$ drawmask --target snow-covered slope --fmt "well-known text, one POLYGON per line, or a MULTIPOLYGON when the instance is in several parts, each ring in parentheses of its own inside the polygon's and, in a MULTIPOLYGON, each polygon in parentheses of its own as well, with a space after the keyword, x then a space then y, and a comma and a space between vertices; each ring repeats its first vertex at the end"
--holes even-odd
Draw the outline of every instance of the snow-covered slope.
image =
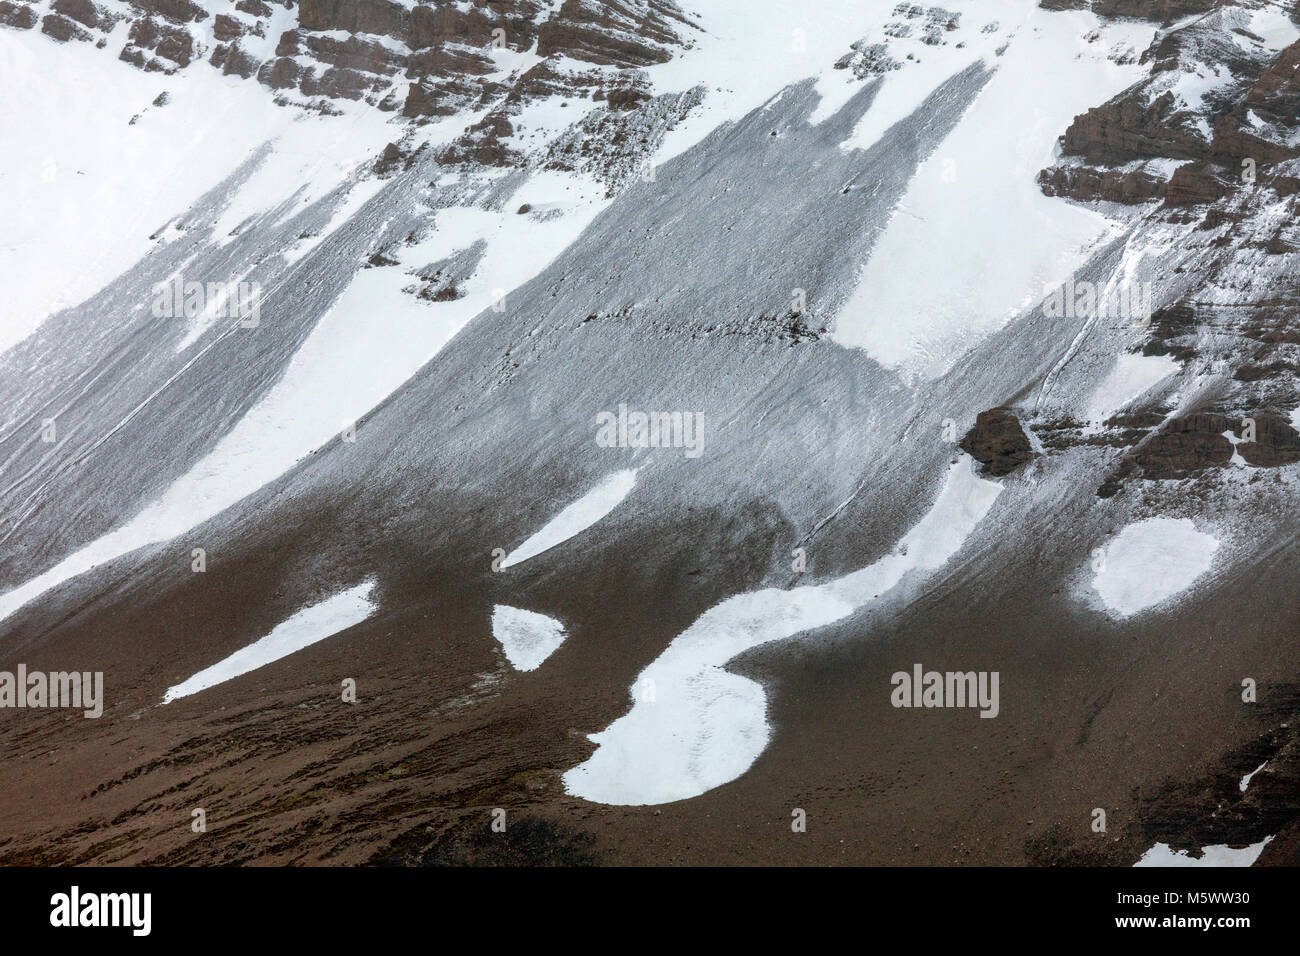
POLYGON ((7 729, 26 771, 1 813, 15 859, 38 845, 83 861, 294 859, 437 859, 481 805, 523 807, 585 847, 591 802, 621 826, 611 862, 667 855, 634 808, 662 804, 693 860, 770 860, 786 852, 878 862, 945 862, 958 842, 979 862, 1137 862, 1153 846, 1249 847, 1263 861, 1296 852, 1298 822, 1272 786, 1297 767, 1291 697, 1297 605, 1281 596, 1295 572, 1300 352, 1295 206, 1300 200, 1300 27, 1293 6, 1246 0, 1167 20, 1160 4, 955 0, 951 3, 615 0, 366 0, 0 0, 2 272, 8 296, 0 337, 0 661, 105 671, 110 694, 102 729, 7 729), (893 709, 888 676, 921 662, 1003 675, 997 720, 893 709), (171 806, 224 759, 227 747, 249 771, 223 792, 236 842, 184 845, 141 808, 171 806), (795 851, 771 849, 761 832, 789 802, 832 818, 795 851), (1096 851, 1075 811, 1123 800, 1125 835, 1096 851), (53 749, 95 768, 76 794, 35 759, 53 749), (321 719, 346 677, 360 688, 346 721, 321 719), (26 786, 52 788, 50 821, 25 816, 26 786), (1267 703, 1244 716, 1234 705, 1247 674, 1267 703), (1220 797, 1226 779, 1235 813, 1192 814, 1220 797), (1233 790, 1263 760, 1266 786, 1233 790), (430 829, 430 806, 456 818, 430 829))

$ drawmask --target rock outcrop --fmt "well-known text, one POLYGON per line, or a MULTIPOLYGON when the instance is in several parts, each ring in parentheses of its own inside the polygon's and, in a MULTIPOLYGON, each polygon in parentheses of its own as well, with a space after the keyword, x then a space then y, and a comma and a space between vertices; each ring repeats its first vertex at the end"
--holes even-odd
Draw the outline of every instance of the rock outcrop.
POLYGON ((975 425, 961 440, 960 447, 982 464, 982 472, 994 477, 1001 477, 1012 473, 1033 458, 1032 445, 1014 414, 1004 408, 995 408, 978 413, 975 425))

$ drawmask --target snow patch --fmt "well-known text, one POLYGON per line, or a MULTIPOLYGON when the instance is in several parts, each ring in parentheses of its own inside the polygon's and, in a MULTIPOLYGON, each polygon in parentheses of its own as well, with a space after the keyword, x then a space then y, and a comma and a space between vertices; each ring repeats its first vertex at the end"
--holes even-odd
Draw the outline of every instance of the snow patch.
POLYGON ((705 35, 666 63, 643 68, 657 93, 681 92, 701 84, 709 90, 703 104, 667 135, 654 161, 661 164, 687 150, 725 122, 738 120, 785 88, 809 77, 823 77, 817 88, 825 99, 819 111, 831 115, 862 87, 846 81, 847 73, 833 69, 834 62, 849 51, 849 44, 884 26, 895 3, 848 4, 842 0, 805 0, 794 6, 787 0, 712 0, 700 9, 687 12, 705 35))
POLYGON ((496 605, 493 612, 492 625, 493 636, 500 644, 511 665, 518 671, 533 671, 561 646, 567 636, 560 621, 542 614, 506 605, 496 605))
POLYGON ((1183 518, 1156 517, 1129 524, 1106 546, 1094 571, 1093 587, 1109 610, 1121 617, 1126 617, 1151 607, 1185 590, 1210 568, 1218 542, 1213 536, 1198 531, 1191 520, 1183 518))
MULTIPOLYGON (((152 251, 154 232, 179 215, 269 141, 273 148, 215 222, 187 224, 212 229, 222 238, 243 220, 277 205, 298 190, 305 204, 332 190, 394 135, 390 115, 361 104, 340 105, 347 115, 325 118, 278 106, 265 86, 204 67, 163 75, 141 71, 84 42, 54 43, 35 35, 0 29, 0 69, 6 94, 0 102, 0 128, 5 130, 5 148, 0 153, 0 182, 5 192, 5 232, 0 248, 0 286, 6 290, 5 319, 0 324, 0 352, 22 340, 52 313, 78 305, 152 251), (150 106, 165 91, 170 99, 165 106, 150 106)), ((126 38, 123 22, 109 42, 119 49, 126 38)), ((178 233, 172 228, 159 234, 162 242, 178 233)))
POLYGON ((1111 44, 1087 44, 1078 38, 1098 28, 1108 40, 1150 38, 1152 28, 1138 24, 1101 24, 1088 13, 1057 13, 1033 9, 995 66, 997 70, 952 132, 919 167, 862 270, 859 283, 839 313, 832 337, 843 345, 862 349, 872 358, 911 377, 935 378, 948 370, 961 354, 1038 300, 1082 263, 1090 246, 1114 233, 1116 226, 1097 212, 1045 196, 1036 182, 1038 171, 1052 164, 1058 136, 1074 117, 1139 78, 1143 69, 1136 64, 1118 65, 1105 56, 1111 44), (971 242, 971 228, 979 230, 979 241, 971 242))
POLYGON ((1266 761, 1250 772, 1243 776, 1239 784, 1240 792, 1245 793, 1253 777, 1261 771, 1267 766, 1268 761, 1266 761))
POLYGON ((893 588, 910 571, 932 571, 948 561, 991 507, 1002 486, 977 476, 965 456, 951 467, 936 503, 890 553, 872 565, 825 584, 783 590, 771 588, 734 596, 708 610, 639 675, 633 688, 633 708, 603 731, 589 736, 599 747, 586 762, 568 771, 563 778, 567 792, 591 801, 619 805, 659 804, 697 796, 743 775, 762 752, 770 736, 764 691, 758 683, 723 670, 727 662, 748 649, 839 621, 893 588))
MULTIPOLYGON (((1300 39, 1300 28, 1286 11, 1271 4, 1252 11, 1249 31, 1262 39, 1265 48, 1272 51, 1279 51, 1300 39)), ((1241 38, 1240 34, 1233 34, 1233 39, 1240 42, 1241 38)))
POLYGON ((1202 848, 1202 856, 1194 859, 1187 851, 1173 850, 1166 843, 1155 843, 1133 867, 1247 867, 1252 866, 1273 837, 1269 836, 1258 843, 1240 848, 1233 848, 1226 845, 1213 845, 1202 848))
POLYGON ((276 627, 267 635, 167 690, 163 699, 163 704, 194 694, 269 664, 353 626, 371 616, 378 607, 369 599, 375 585, 373 578, 299 611, 276 627))
POLYGON ((566 507, 507 556, 500 565, 502 569, 524 562, 570 539, 602 519, 623 501, 635 486, 637 469, 629 469, 613 473, 577 500, 566 507))
POLYGON ((1093 393, 1089 401, 1086 414, 1089 422, 1094 425, 1100 424, 1168 376, 1181 369, 1179 363, 1167 355, 1159 356, 1122 353, 1118 356, 1114 367, 1093 393))

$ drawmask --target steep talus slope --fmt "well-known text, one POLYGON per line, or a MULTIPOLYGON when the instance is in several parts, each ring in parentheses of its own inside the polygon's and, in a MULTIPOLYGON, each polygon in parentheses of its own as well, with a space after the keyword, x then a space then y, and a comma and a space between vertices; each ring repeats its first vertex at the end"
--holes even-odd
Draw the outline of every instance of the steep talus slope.
MULTIPOLYGON (((630 398, 649 407, 710 408, 705 461, 658 459, 642 480, 650 493, 636 522, 601 549, 635 553, 645 566, 623 589, 659 591, 659 576, 681 566, 682 541, 662 540, 663 558, 650 561, 646 532, 677 517, 684 497, 699 512, 697 538, 719 524, 738 546, 760 546, 764 565, 772 547, 729 514, 749 492, 753 471, 733 467, 739 456, 750 459, 788 493, 807 531, 854 489, 841 459, 889 437, 871 430, 873 393, 885 400, 895 388, 812 334, 791 336, 787 289, 802 280, 812 304, 842 296, 852 277, 852 259, 820 276, 780 253, 794 240, 811 249, 871 241, 862 223, 885 212, 908 178, 894 159, 929 149, 975 93, 985 74, 976 68, 939 90, 914 124, 905 124, 866 158, 838 146, 874 93, 869 86, 832 123, 810 127, 806 118, 817 97, 807 85, 789 92, 660 170, 655 183, 634 187, 543 275, 511 295, 505 313, 487 310, 416 379, 359 426, 357 444, 332 443, 305 468, 185 539, 207 543, 214 567, 200 579, 164 554, 136 553, 121 565, 74 580, 53 604, 19 609, 12 626, 52 646, 84 626, 77 618, 56 624, 71 609, 94 616, 85 587, 151 606, 143 634, 165 633, 179 623, 167 608, 196 608, 235 588, 248 611, 223 625, 224 636, 201 649, 204 657, 245 644, 248 634, 335 582, 378 571, 386 606, 417 608, 470 600, 490 586, 485 561, 445 563, 447 557, 522 538, 545 513, 499 507, 526 487, 529 501, 551 488, 578 490, 628 453, 592 445, 591 416, 630 398), (783 220, 795 240, 774 229, 766 254, 752 244, 715 242, 716 260, 681 265, 676 288, 657 286, 661 261, 697 247, 702 240, 676 245, 694 230, 726 237, 753 199, 735 189, 742 170, 757 170, 773 185, 773 196, 801 195, 809 208, 783 220), (809 433, 803 410, 829 399, 862 408, 846 432, 836 413, 823 416, 823 440, 809 433), (808 183, 804 159, 820 151, 819 187, 780 192, 787 177, 808 183), (804 489, 809 451, 827 457, 824 483, 804 489), (750 265, 758 256, 776 271, 767 282, 750 282, 750 265), (710 200, 735 214, 702 219, 692 214, 710 200), (798 440, 752 442, 758 424, 798 440), (615 268, 624 298, 612 299, 606 289, 615 268), (440 566, 435 590, 421 568, 429 561, 440 566), (725 288, 732 312, 708 310, 725 288), (657 258, 645 252, 655 234, 666 244, 657 258), (703 281, 718 282, 718 292, 702 298, 703 281), (873 188, 848 188, 855 176, 873 188), (770 406, 787 407, 778 424, 770 406), (254 568, 279 567, 271 579, 254 568)), ((707 607, 736 572, 728 570, 723 581, 702 582, 703 595, 666 595, 646 610, 680 617, 707 607)), ((95 657, 109 661, 138 644, 144 619, 135 616, 119 630, 100 632, 95 657)), ((155 666, 151 678, 130 695, 136 708, 155 701, 170 678, 155 666)), ((595 635, 607 624, 595 605, 564 615, 576 630, 588 615, 595 635)), ((763 526, 784 523, 772 504, 744 505, 763 526)), ((613 711, 626 674, 603 684, 601 697, 613 711)), ((566 561, 563 580, 588 561, 609 564, 607 555, 566 561)), ((665 624, 661 618, 644 632, 648 651, 665 624)), ((188 651, 165 667, 191 669, 188 651)))
MULTIPOLYGON (((610 197, 635 177, 664 136, 701 98, 690 91, 608 105, 601 82, 619 88, 629 74, 616 65, 584 72, 592 99, 571 112, 599 136, 600 148, 577 154, 568 118, 530 123, 540 137, 509 150, 510 160, 486 165, 461 145, 478 138, 471 113, 425 131, 413 124, 384 127, 382 113, 346 111, 315 124, 285 109, 288 128, 263 144, 255 126, 237 136, 250 143, 248 155, 185 210, 153 223, 145 257, 92 298, 58 314, 0 356, 6 420, 0 434, 7 544, 0 571, 14 586, 30 579, 140 511, 196 466, 274 386, 323 316, 344 310, 360 266, 393 262, 390 249, 398 244, 412 257, 444 246, 467 216, 489 211, 500 223, 529 227, 536 250, 515 269, 501 269, 491 254, 483 268, 463 269, 455 287, 437 287, 421 273, 438 262, 412 261, 385 273, 393 294, 382 308, 405 307, 397 290, 441 305, 428 316, 412 311, 405 325, 373 333, 411 335, 410 373, 496 293, 495 285, 531 275, 527 263, 558 251, 572 231, 599 205, 586 195, 594 178, 610 197), (231 322, 220 307, 193 315, 158 314, 156 286, 177 280, 257 285, 260 323, 231 322), (519 190, 542 197, 535 214, 519 218, 504 203, 519 190), (353 166, 347 157, 365 152, 377 133, 396 140, 353 166), (104 488, 97 462, 124 479, 104 488), (43 441, 42 423, 55 421, 60 441, 43 441), (307 176, 301 186, 285 174, 307 176), (360 146, 338 147, 355 136, 360 146)), ((561 53, 532 62, 553 79, 549 86, 524 79, 538 70, 493 71, 507 81, 492 95, 506 113, 534 103, 570 105, 566 74, 553 72, 561 53)), ((163 92, 152 110, 130 117, 149 136, 182 120, 163 92)), ((406 378, 400 375, 296 453, 305 455, 406 378)), ((248 118, 236 108, 214 120, 238 126, 248 118)), ((61 156, 49 158, 56 177, 61 156)), ((273 470, 244 493, 279 473, 273 470)))
MULTIPOLYGON (((1151 316, 1057 307, 1047 289, 932 378, 904 375, 831 338, 874 250, 907 209, 919 175, 992 87, 1002 52, 959 62, 904 110, 888 97, 936 56, 959 56, 946 24, 980 31, 967 12, 895 10, 828 73, 848 91, 828 106, 826 81, 796 83, 642 176, 641 163, 711 102, 714 91, 661 91, 648 69, 694 28, 667 3, 476 5, 473 43, 428 42, 437 57, 488 58, 492 24, 507 22, 536 57, 560 51, 591 66, 544 59, 506 77, 443 61, 478 116, 421 140, 423 108, 379 160, 373 193, 350 207, 347 187, 292 216, 269 215, 220 248, 200 236, 170 246, 109 286, 105 300, 56 317, 0 360, 25 431, 5 444, 6 518, 21 521, 1 572, 17 586, 147 503, 273 392, 338 303, 382 286, 435 308, 465 302, 464 328, 346 434, 317 442, 241 499, 138 551, 139 540, 11 608, 0 626, 9 659, 104 670, 112 692, 103 722, 62 721, 59 714, 3 715, 7 746, 26 771, 3 808, 5 859, 78 861, 603 862, 753 861, 1131 863, 1156 840, 1196 846, 1277 836, 1260 861, 1285 862, 1296 846, 1294 706, 1296 410, 1289 87, 1292 41, 1260 5, 1093 4, 1094 14, 1163 24, 1139 62, 1143 79, 1068 125, 1040 187, 1057 202, 1089 203, 1116 223, 1079 259, 1070 290, 1151 285, 1151 316), (964 447, 1002 491, 950 560, 796 641, 774 642, 736 657, 729 670, 762 679, 774 736, 746 774, 696 797, 658 807, 603 807, 566 794, 560 777, 592 754, 591 735, 626 714, 637 675, 708 610, 735 595, 823 583, 889 557, 931 506, 964 447), (231 272, 258 262, 277 320, 264 338, 206 332, 185 388, 104 434, 195 355, 175 348, 188 331, 151 320, 139 297, 188 258, 231 272), (1098 585, 1124 528, 1163 517, 1212 532, 1216 562, 1196 586, 1136 614, 1104 605, 1098 585), (256 639, 306 605, 373 576, 378 613, 341 635, 198 695, 159 707, 166 689, 256 639), (532 276, 489 297, 493 239, 458 233, 468 210, 525 224, 582 220, 571 206, 529 196, 539 181, 590 172, 606 206, 532 276), (1004 695, 997 721, 959 710, 917 713, 889 706, 889 675, 914 664, 1002 672, 1004 695), (635 487, 621 505, 586 532, 520 565, 493 572, 493 549, 509 551, 613 471, 637 467, 635 487), (703 453, 601 446, 595 417, 620 406, 703 413, 703 453), (554 615, 568 639, 536 671, 514 672, 493 645, 489 620, 497 603, 554 615), (574 85, 605 102, 534 144, 524 135, 539 102, 564 103, 574 85), (45 409, 65 403, 94 421, 53 453, 26 439, 45 409), (342 209, 347 223, 293 262, 277 254, 342 209), (493 844, 480 838, 492 807, 510 807, 514 837, 493 844), (1226 794, 1225 783, 1268 758, 1272 768, 1246 796, 1226 794), (79 352, 65 341, 100 312, 113 316, 79 352), (876 140, 856 140, 881 108, 899 112, 876 140), (92 498, 97 474, 125 468, 130 481, 92 498), (790 840, 790 808, 805 807, 817 825, 790 840), (1241 706, 1241 677, 1258 680, 1262 707, 1241 706), (195 805, 218 823, 203 837, 186 826, 195 805), (1109 812, 1112 836, 1092 839, 1092 808, 1109 812), (358 679, 361 704, 338 702, 343 678, 358 679), (73 781, 51 770, 49 751, 81 771, 73 781), (190 571, 190 548, 206 548, 208 571, 190 571), (1240 182, 1240 158, 1256 159, 1257 179, 1240 182), (119 383, 109 392, 82 385, 98 373, 119 383), (138 381, 116 370, 149 363, 138 381)), ((302 31, 360 31, 412 44, 415 6, 316 4, 302 31)), ((432 104, 446 99, 431 72, 415 79, 432 104)))

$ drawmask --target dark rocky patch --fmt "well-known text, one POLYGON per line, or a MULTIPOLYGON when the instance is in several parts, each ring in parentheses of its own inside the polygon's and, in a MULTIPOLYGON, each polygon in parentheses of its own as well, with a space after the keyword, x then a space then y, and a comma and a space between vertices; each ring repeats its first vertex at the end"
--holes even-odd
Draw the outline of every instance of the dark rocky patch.
POLYGON ((80 27, 67 17, 56 14, 48 14, 43 18, 41 32, 60 42, 65 42, 72 39, 84 41, 89 41, 93 39, 92 34, 80 27))
POLYGON ((1040 0, 1039 6, 1050 11, 1089 9, 1100 16, 1111 18, 1141 19, 1163 24, 1167 24, 1186 16, 1210 11, 1221 5, 1225 0, 1040 0))
POLYGON ((446 828, 431 840, 416 833, 407 836, 406 842, 417 844, 395 851, 375 862, 388 866, 589 866, 598 862, 594 852, 595 839, 589 832, 568 829, 547 820, 527 817, 511 820, 508 816, 506 832, 492 832, 490 818, 485 808, 483 813, 446 828))
POLYGON ((1144 477, 1152 479, 1178 478, 1196 474, 1206 469, 1225 466, 1233 456, 1233 445, 1222 433, 1232 430, 1233 423, 1223 415, 1202 413, 1189 415, 1170 422, 1136 451, 1134 461, 1142 470, 1144 477))
POLYGON ((257 72, 257 68, 261 65, 261 61, 255 59, 248 53, 239 48, 239 42, 230 43, 230 49, 226 53, 225 58, 221 65, 221 72, 228 75, 232 73, 246 79, 257 72))
POLYGON ((386 35, 403 40, 408 21, 407 12, 402 5, 384 0, 300 0, 298 22, 303 29, 320 31, 341 30, 351 33, 364 33, 386 35))
POLYGON ((1205 158, 1209 148, 1185 122, 1191 120, 1191 115, 1179 111, 1173 93, 1165 92, 1146 105, 1141 88, 1135 88, 1075 118, 1064 134, 1061 145, 1063 154, 1081 156, 1091 166, 1117 166, 1137 160, 1164 158, 1191 160, 1205 158))
POLYGON ((101 8, 91 0, 54 0, 50 7, 54 12, 64 15, 88 27, 103 30, 110 30, 119 17, 101 8))
POLYGON ((523 154, 502 142, 514 135, 514 128, 504 111, 498 110, 487 115, 446 148, 439 156, 439 162, 446 164, 474 163, 486 166, 505 167, 520 165, 523 154))
MULTIPOLYGON (((389 142, 375 163, 375 171, 381 175, 395 170, 402 162, 407 154, 395 143, 389 142)), ((383 264, 396 264, 392 262, 383 264)), ((372 256, 372 264, 378 264, 373 262, 372 256)))
POLYGON ((1033 458, 1032 447, 1017 418, 1006 408, 994 408, 979 413, 974 426, 962 439, 960 447, 982 464, 984 473, 995 477, 1006 476, 1033 458))
POLYGON ((299 71, 298 64, 292 59, 288 57, 278 57, 262 64, 258 72, 258 81, 273 89, 285 89, 295 87, 298 81, 299 71))
POLYGON ((1209 165, 1192 163, 1177 168, 1165 187, 1165 203, 1170 206, 1180 206, 1213 203, 1228 194, 1229 186, 1209 165))
POLYGON ((0 0, 0 24, 19 29, 30 29, 34 27, 37 21, 36 16, 31 7, 21 3, 14 3, 9 0, 0 0))
POLYGON ((351 69, 331 67, 318 76, 314 74, 303 76, 299 86, 302 92, 310 97, 318 95, 334 98, 357 100, 362 98, 364 94, 374 88, 376 82, 375 78, 351 69))
POLYGON ((558 11, 538 29, 538 53, 543 56, 563 54, 579 60, 606 65, 628 66, 646 66, 667 61, 672 55, 672 47, 680 42, 677 30, 687 22, 673 0, 610 0, 597 4, 581 0, 565 0, 558 11))
POLYGON ((1256 440, 1252 442, 1243 442, 1236 445, 1237 452, 1251 465, 1257 467, 1277 467, 1300 462, 1300 434, 1285 420, 1276 414, 1260 412, 1253 415, 1256 425, 1256 440))
POLYGON ((1252 362, 1244 364, 1236 369, 1233 376, 1235 380, 1248 383, 1277 378, 1300 370, 1296 363, 1279 359, 1271 362, 1263 363, 1252 362))
POLYGON ((1157 842, 1196 857, 1207 845, 1248 846, 1274 835, 1255 865, 1297 865, 1300 861, 1300 687, 1283 685, 1262 688, 1255 716, 1268 726, 1255 738, 1225 753, 1206 774, 1191 780, 1171 780, 1152 791, 1133 793, 1134 820, 1124 826, 1120 835, 1101 840, 1094 835, 1081 837, 1057 824, 1025 842, 1026 856, 1031 864, 1043 866, 1129 866, 1157 842), (1267 766, 1252 777, 1246 793, 1240 792, 1240 779, 1267 762, 1267 766))
MULTIPOLYGON (((1190 782, 1170 782, 1151 795, 1139 795, 1141 841, 1147 847, 1159 841, 1193 853, 1208 845, 1245 846, 1300 824, 1300 688, 1292 687, 1261 687, 1258 716, 1274 725, 1251 741, 1226 754, 1212 773, 1190 782), (1245 794, 1240 793, 1239 779, 1267 761, 1267 767, 1253 777, 1245 794)), ((1264 851, 1275 863, 1279 861, 1269 848, 1264 851)))
POLYGON ((219 41, 226 42, 236 39, 244 34, 246 26, 239 20, 225 14, 218 14, 215 18, 213 28, 214 37, 219 41))
POLYGON ((1107 201, 1128 204, 1136 204, 1165 198, 1165 180, 1140 167, 1132 170, 1114 170, 1082 165, 1059 165, 1040 171, 1038 181, 1043 194, 1082 201, 1107 201))
POLYGON ((133 6, 150 13, 155 13, 175 23, 180 24, 205 20, 208 16, 207 11, 201 6, 191 0, 131 0, 133 6))
POLYGON ((341 41, 322 36, 308 35, 304 38, 305 45, 312 56, 324 63, 343 69, 362 71, 384 76, 390 76, 398 72, 403 66, 403 58, 377 42, 367 40, 353 36, 341 41))
POLYGON ((833 64, 835 69, 849 69, 857 79, 865 79, 871 76, 884 74, 901 68, 902 64, 888 53, 888 46, 883 43, 870 43, 864 39, 851 43, 851 51, 843 56, 833 64))

